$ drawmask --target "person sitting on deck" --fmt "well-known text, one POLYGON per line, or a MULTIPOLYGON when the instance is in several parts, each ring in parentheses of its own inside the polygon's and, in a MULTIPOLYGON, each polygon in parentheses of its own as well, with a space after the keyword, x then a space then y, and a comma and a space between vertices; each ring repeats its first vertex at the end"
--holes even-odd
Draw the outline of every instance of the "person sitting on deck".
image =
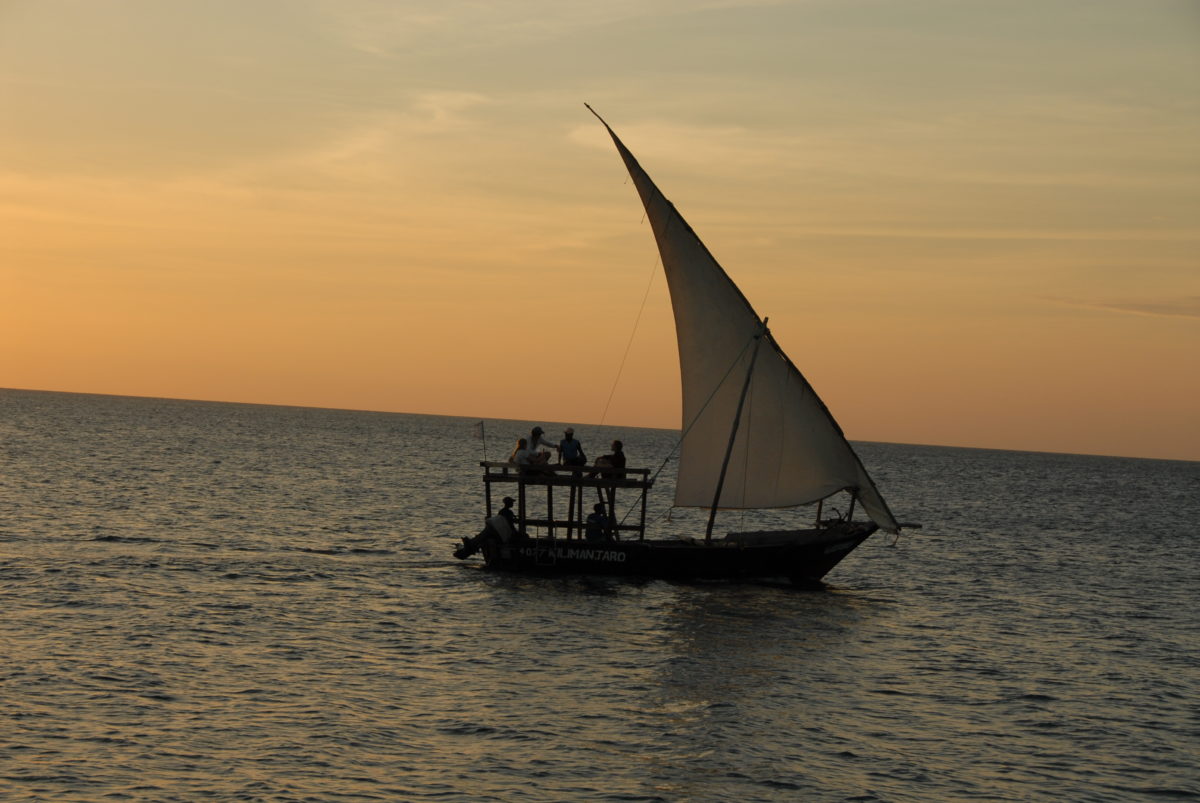
POLYGON ((581 466, 586 465, 587 461, 586 455, 579 440, 575 439, 573 428, 569 427, 564 430, 564 437, 560 442, 558 448, 560 464, 571 466, 581 466))
MULTIPOLYGON (((624 477, 624 469, 626 465, 626 460, 623 450, 623 443, 619 440, 614 440, 612 443, 613 452, 602 456, 596 459, 595 466, 604 468, 623 469, 619 471, 605 471, 597 472, 602 475, 620 478, 624 477)), ((594 473, 588 476, 596 476, 594 473)))
POLYGON ((527 447, 528 441, 524 438, 519 438, 507 462, 521 466, 527 466, 531 464, 531 453, 527 447))
POLYGON ((585 526, 585 536, 587 541, 594 542, 604 541, 610 539, 609 526, 609 519, 605 512, 605 507, 603 503, 596 503, 593 508, 594 512, 588 515, 585 526))
POLYGON ((530 451, 530 463, 537 465, 548 463, 553 445, 543 437, 543 430, 540 426, 536 426, 532 429, 528 444, 528 448, 530 451))
POLYGON ((464 559, 476 553, 487 541, 492 541, 502 544, 508 544, 520 537, 512 507, 515 501, 512 497, 504 497, 503 502, 503 508, 495 515, 486 519, 484 529, 474 538, 464 536, 462 540, 463 544, 453 553, 457 558, 464 559))
POLYGON ((517 466, 520 473, 525 474, 540 475, 553 473, 545 467, 546 459, 549 453, 543 453, 540 457, 532 452, 527 446, 528 441, 524 438, 519 438, 516 446, 510 456, 508 462, 517 466))

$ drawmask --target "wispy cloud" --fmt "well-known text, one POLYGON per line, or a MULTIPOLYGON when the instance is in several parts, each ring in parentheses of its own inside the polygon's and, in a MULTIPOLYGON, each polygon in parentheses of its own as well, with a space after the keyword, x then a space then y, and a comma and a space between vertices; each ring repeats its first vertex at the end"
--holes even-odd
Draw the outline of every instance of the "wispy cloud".
POLYGON ((324 24, 350 48, 374 56, 389 56, 409 51, 415 47, 448 47, 460 49, 492 44, 498 39, 513 42, 533 42, 566 35, 589 28, 627 23, 646 18, 682 15, 716 9, 779 5, 780 0, 664 0, 649 4, 641 0, 609 0, 603 3, 563 3, 558 0, 521 0, 517 2, 490 4, 466 0, 417 0, 400 4, 388 2, 345 3, 340 0, 318 0, 315 6, 324 19, 324 24))
POLYGON ((1056 303, 1076 307, 1120 313, 1162 317, 1178 317, 1200 319, 1200 296, 1184 296, 1179 298, 1133 301, 1098 301, 1052 297, 1045 299, 1056 303))

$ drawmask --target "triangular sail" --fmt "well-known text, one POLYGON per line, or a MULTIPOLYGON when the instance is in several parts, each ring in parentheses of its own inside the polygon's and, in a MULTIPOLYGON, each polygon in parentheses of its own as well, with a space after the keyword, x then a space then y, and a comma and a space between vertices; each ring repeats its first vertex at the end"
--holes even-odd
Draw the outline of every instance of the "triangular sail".
MULTIPOLYGON (((753 351, 753 340, 763 326, 757 313, 671 203, 667 200, 609 126, 605 123, 639 193, 655 235, 668 282, 675 317, 681 368, 684 436, 681 448, 675 505, 704 508, 711 506, 742 387, 753 351)), ((720 499, 720 508, 776 508, 811 503, 843 490, 853 490, 871 519, 886 530, 897 531, 897 523, 862 464, 822 401, 769 334, 758 356, 720 499)))

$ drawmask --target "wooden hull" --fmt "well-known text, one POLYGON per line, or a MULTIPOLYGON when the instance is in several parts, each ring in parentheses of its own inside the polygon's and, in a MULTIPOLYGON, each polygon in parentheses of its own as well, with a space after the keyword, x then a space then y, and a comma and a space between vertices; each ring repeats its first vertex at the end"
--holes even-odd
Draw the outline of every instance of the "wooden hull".
POLYGON ((815 583, 878 528, 872 523, 849 523, 811 530, 732 534, 709 545, 675 540, 643 540, 594 542, 545 538, 530 539, 507 545, 491 541, 482 548, 487 567, 499 570, 544 575, 585 574, 632 576, 673 579, 729 579, 786 578, 796 583, 815 583))

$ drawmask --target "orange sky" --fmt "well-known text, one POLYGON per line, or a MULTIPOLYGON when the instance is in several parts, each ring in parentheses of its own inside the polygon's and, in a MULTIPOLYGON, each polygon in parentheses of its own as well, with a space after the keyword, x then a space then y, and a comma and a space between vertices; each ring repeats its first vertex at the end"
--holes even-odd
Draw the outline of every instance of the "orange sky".
POLYGON ((853 439, 1200 460, 1200 14, 1190 2, 756 2, 468 3, 464 2, 0 1, 0 386, 590 423, 678 426, 678 378, 670 312, 651 234, 612 145, 582 104, 589 101, 604 115, 733 276, 853 439), (650 294, 610 408, 604 410, 648 284, 650 294))

